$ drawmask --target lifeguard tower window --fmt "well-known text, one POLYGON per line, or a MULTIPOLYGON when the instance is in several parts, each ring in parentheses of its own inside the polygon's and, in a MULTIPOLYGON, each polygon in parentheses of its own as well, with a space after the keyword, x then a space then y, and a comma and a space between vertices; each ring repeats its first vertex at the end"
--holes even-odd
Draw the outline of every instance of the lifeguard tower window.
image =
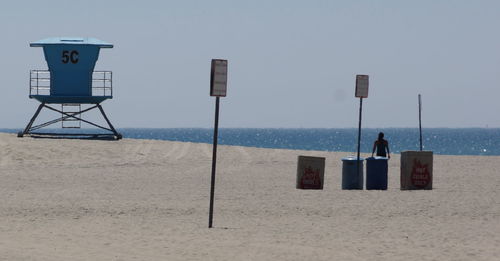
MULTIPOLYGON (((94 38, 48 38, 39 41, 30 43, 30 47, 42 47, 46 61, 48 66, 48 70, 30 70, 30 76, 29 97, 38 100, 41 104, 39 108, 22 134, 32 134, 32 131, 49 125, 56 122, 53 121, 34 127, 32 125, 41 109, 45 107, 61 113, 61 118, 57 121, 68 122, 75 121, 84 122, 96 127, 110 131, 116 137, 122 138, 112 126, 105 114, 100 104, 107 99, 112 99, 113 95, 112 85, 113 79, 111 71, 93 71, 98 58, 101 48, 113 48, 113 45, 94 38), (88 121, 82 119, 80 115, 94 108, 98 108, 101 112, 110 128, 103 127, 88 121), (69 104, 79 107, 78 111, 65 112, 64 108, 69 104), (59 104, 64 105, 61 110, 50 107, 48 104, 59 104), (81 109, 82 104, 90 105, 90 109, 81 109)), ((80 123, 73 126, 79 127, 80 123)))

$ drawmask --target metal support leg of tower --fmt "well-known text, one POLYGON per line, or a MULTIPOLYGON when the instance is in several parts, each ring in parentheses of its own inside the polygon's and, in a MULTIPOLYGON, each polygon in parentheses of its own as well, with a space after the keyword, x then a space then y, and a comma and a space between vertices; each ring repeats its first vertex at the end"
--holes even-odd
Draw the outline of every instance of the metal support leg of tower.
POLYGON ((118 140, 122 138, 122 135, 118 133, 114 127, 109 120, 104 111, 101 105, 99 104, 97 104, 97 106, 102 114, 104 118, 108 124, 110 128, 115 135, 118 140))
POLYGON ((33 131, 53 124, 66 119, 71 118, 82 121, 95 127, 109 131, 113 133, 114 137, 118 140, 122 138, 122 134, 118 133, 106 115, 101 105, 97 103, 96 105, 76 113, 67 113, 57 109, 51 107, 46 105, 45 103, 41 103, 29 123, 23 131, 18 133, 18 137, 22 137, 27 134, 37 135, 60 136, 89 136, 97 138, 98 137, 109 137, 110 134, 87 134, 81 133, 77 134, 59 133, 37 133, 33 132, 33 131), (91 122, 80 118, 79 115, 85 112, 92 110, 97 107, 99 109, 105 120, 109 126, 109 129, 91 122), (44 107, 55 112, 60 113, 64 116, 60 118, 40 124, 36 126, 32 126, 40 112, 44 107))
POLYGON ((45 103, 41 103, 37 109, 35 113, 26 127, 23 132, 19 132, 18 135, 18 137, 22 137, 26 134, 28 133, 37 117, 42 109, 45 105, 45 103))

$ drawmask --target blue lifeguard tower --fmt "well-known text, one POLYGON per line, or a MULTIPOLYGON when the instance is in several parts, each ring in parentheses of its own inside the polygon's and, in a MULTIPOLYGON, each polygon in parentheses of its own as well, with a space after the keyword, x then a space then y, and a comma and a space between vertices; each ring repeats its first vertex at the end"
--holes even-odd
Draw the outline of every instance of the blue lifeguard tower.
POLYGON ((25 129, 18 133, 18 137, 29 135, 72 136, 87 136, 96 138, 105 137, 119 139, 123 138, 115 129, 109 120, 100 104, 107 99, 112 99, 112 71, 93 71, 101 48, 113 48, 113 45, 94 38, 62 38, 49 38, 30 43, 30 47, 42 47, 49 70, 30 70, 30 89, 29 98, 36 99, 41 103, 25 129), (82 133, 66 132, 58 133, 36 132, 37 130, 59 122, 62 128, 81 128, 81 121, 108 132, 105 133, 82 133), (109 127, 104 127, 83 119, 80 114, 98 108, 109 127), (34 126, 33 124, 43 108, 60 113, 62 117, 34 126), (89 107, 82 110, 82 104, 89 107), (54 107, 53 105, 60 105, 60 109, 54 107))

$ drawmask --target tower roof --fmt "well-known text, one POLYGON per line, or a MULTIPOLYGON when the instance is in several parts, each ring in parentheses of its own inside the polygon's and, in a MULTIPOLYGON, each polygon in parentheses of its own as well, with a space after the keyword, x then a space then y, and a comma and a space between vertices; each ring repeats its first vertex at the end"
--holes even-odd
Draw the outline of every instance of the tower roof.
POLYGON ((71 37, 56 37, 52 38, 48 38, 33 42, 30 43, 30 47, 42 47, 48 45, 70 44, 81 45, 95 45, 100 47, 101 48, 113 48, 113 44, 105 42, 95 38, 91 38, 71 37))

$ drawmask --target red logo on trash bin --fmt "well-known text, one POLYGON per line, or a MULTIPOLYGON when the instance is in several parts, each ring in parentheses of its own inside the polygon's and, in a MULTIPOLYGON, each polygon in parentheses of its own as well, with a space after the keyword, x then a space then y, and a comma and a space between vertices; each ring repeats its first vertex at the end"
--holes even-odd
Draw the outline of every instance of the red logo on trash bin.
POLYGON ((318 169, 313 170, 310 166, 306 168, 305 167, 304 173, 301 180, 300 185, 302 189, 320 189, 321 187, 320 170, 318 169))
POLYGON ((428 167, 428 164, 422 164, 419 160, 415 159, 414 162, 412 169, 411 176, 411 181, 414 186, 418 188, 424 188, 430 183, 430 179, 431 179, 428 167))

